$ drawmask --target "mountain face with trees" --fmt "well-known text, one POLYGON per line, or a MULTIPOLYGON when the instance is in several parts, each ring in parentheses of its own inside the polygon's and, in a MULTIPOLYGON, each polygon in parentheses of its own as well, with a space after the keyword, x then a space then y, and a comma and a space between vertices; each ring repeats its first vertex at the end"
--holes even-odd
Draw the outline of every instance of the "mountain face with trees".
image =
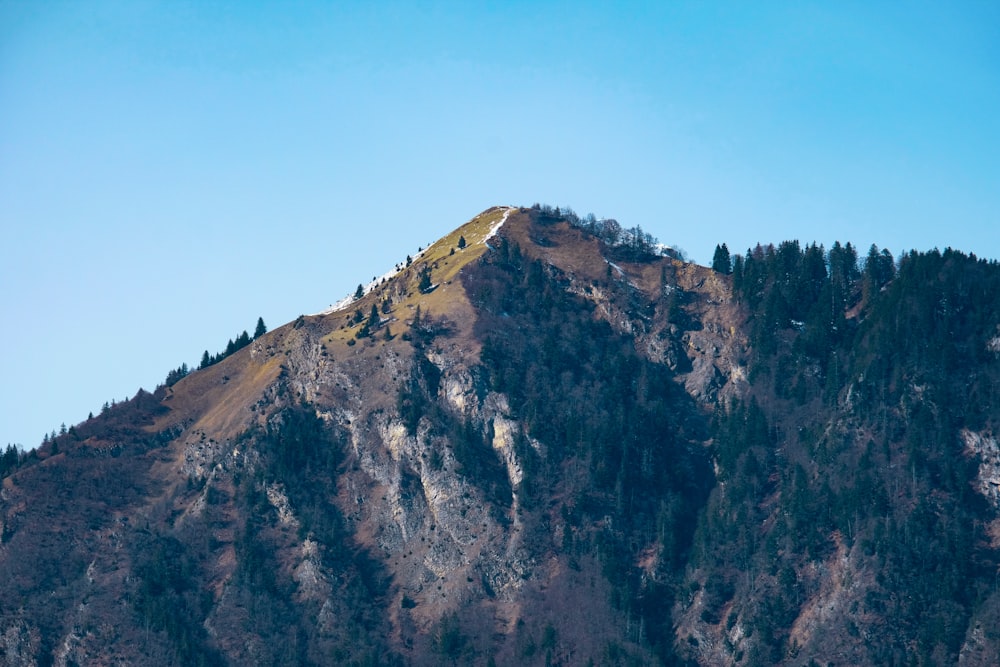
POLYGON ((852 244, 760 246, 735 255, 721 242, 709 268, 687 263, 642 231, 564 209, 492 208, 399 265, 397 274, 358 290, 351 304, 268 331, 263 327, 192 372, 183 366, 152 393, 144 391, 53 437, 28 455, 9 449, 0 463, 0 664, 561 665, 994 665, 1000 658, 1000 445, 1000 266, 950 249, 900 256, 872 247, 863 255, 852 244))

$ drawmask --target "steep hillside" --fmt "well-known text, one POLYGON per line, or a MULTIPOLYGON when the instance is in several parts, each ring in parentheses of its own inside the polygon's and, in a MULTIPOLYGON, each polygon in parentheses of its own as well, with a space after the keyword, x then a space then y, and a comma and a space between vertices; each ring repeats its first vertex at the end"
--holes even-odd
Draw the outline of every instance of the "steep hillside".
POLYGON ((541 664, 995 664, 999 655, 997 577, 1000 374, 1000 267, 951 251, 858 263, 852 248, 761 247, 737 259, 731 276, 663 254, 641 231, 549 210, 497 207, 486 211, 326 312, 299 318, 177 382, 112 407, 18 461, 4 461, 0 513, 0 664, 541 664))
POLYGON ((786 242, 777 247, 758 248, 738 260, 734 269, 735 297, 747 308, 750 343, 750 389, 744 399, 716 417, 714 449, 718 482, 701 519, 688 573, 693 593, 679 611, 679 637, 689 641, 687 654, 705 662, 733 664, 826 661, 849 664, 995 664, 997 660, 997 524, 995 436, 1000 415, 1000 359, 996 344, 1000 314, 1000 266, 950 250, 907 254, 895 265, 890 254, 873 247, 860 268, 853 247, 836 244, 825 257, 821 249, 786 242))

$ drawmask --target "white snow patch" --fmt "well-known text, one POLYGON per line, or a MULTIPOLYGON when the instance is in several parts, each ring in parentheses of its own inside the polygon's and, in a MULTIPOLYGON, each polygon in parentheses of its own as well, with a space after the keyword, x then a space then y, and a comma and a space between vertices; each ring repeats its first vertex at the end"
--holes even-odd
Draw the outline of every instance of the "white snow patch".
POLYGON ((610 266, 615 269, 619 277, 626 279, 627 283, 630 287, 638 289, 638 286, 632 281, 628 277, 624 270, 620 266, 613 262, 605 258, 605 262, 610 266))
POLYGON ((507 206, 504 209, 504 214, 498 222, 491 226, 490 230, 484 238, 483 241, 485 243, 490 239, 494 237, 507 220, 510 214, 513 210, 513 207, 507 206))
POLYGON ((617 271, 620 277, 624 277, 625 273, 621 267, 615 263, 609 260, 605 259, 606 262, 617 271))
POLYGON ((678 252, 671 246, 666 244, 660 243, 656 243, 653 247, 654 252, 659 255, 664 256, 672 255, 678 252))
MULTIPOLYGON (((403 271, 407 267, 405 263, 400 263, 391 270, 378 277, 363 287, 364 294, 366 295, 384 282, 391 279, 403 271)), ((315 315, 327 315, 342 310, 357 300, 352 292, 341 299, 315 315)), ((502 206, 504 213, 501 219, 491 227, 483 241, 488 246, 487 240, 496 235, 514 209, 512 206, 502 206)), ((432 244, 429 243, 411 257, 414 262, 429 250, 432 244)))
POLYGON ((326 315, 340 310, 344 308, 355 300, 353 295, 348 295, 339 300, 326 309, 317 314, 320 315, 326 315))
MULTIPOLYGON (((403 271, 407 266, 404 262, 396 265, 393 269, 378 277, 363 287, 364 294, 366 295, 384 282, 391 279, 403 271)), ((316 315, 327 315, 336 312, 345 308, 357 300, 352 292, 316 315)), ((414 262, 429 250, 431 244, 430 243, 411 257, 414 262)))

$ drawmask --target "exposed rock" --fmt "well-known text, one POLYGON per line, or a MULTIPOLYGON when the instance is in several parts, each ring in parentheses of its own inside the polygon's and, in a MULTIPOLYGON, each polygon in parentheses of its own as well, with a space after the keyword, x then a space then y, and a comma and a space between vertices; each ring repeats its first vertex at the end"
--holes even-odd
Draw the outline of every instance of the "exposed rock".
POLYGON ((35 667, 38 663, 37 657, 40 645, 40 637, 38 631, 23 620, 16 620, 5 626, 0 637, 0 662, 4 667, 35 667))
POLYGON ((966 452, 971 456, 975 456, 979 462, 977 482, 977 490, 995 507, 1000 508, 1000 446, 995 438, 988 434, 972 432, 964 429, 961 434, 965 444, 966 452))
MULTIPOLYGON (((279 485, 271 483, 265 490, 267 499, 277 511, 280 523, 293 529, 298 529, 300 524, 298 520, 295 516, 290 503, 284 492, 279 485)), ((312 547, 313 556, 315 551, 315 543, 311 543, 312 547)), ((306 545, 303 546, 305 551, 306 545)))

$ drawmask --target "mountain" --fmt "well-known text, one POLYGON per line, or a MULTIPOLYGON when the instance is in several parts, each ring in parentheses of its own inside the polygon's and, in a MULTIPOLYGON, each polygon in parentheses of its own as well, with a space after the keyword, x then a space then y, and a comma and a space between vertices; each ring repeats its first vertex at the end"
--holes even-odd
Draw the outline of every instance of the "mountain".
POLYGON ((893 256, 873 246, 863 260, 851 244, 826 249, 786 242, 720 258, 713 269, 689 264, 637 229, 539 207, 489 209, 337 306, 253 337, 193 373, 172 373, 170 383, 110 407, 26 455, 9 452, 0 461, 0 664, 715 665, 994 665, 1000 658, 1000 265, 951 250, 893 256))

